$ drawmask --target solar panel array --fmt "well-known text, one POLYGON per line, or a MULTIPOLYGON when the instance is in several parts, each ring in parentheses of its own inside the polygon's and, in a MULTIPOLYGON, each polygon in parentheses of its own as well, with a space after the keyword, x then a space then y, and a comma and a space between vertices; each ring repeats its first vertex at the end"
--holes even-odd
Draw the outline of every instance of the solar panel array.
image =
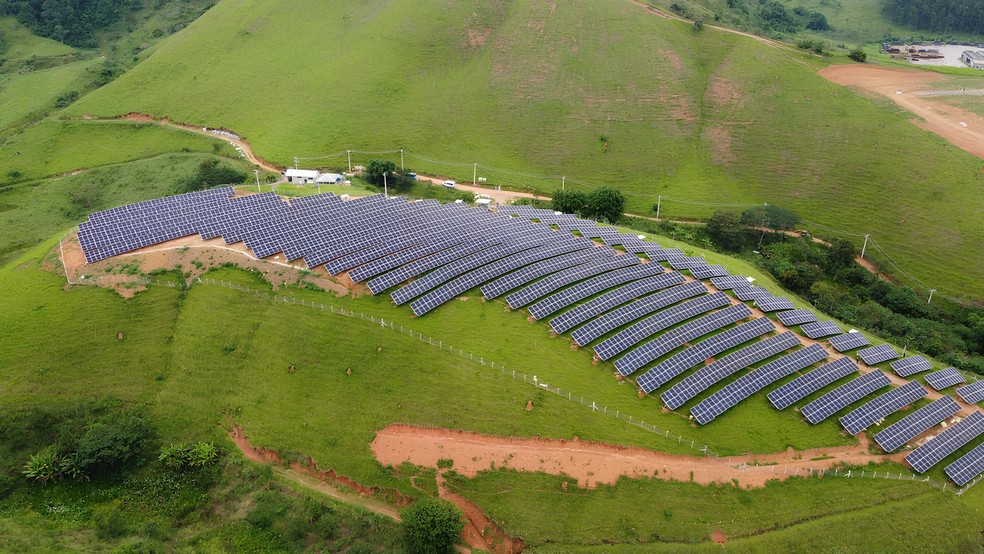
POLYGON ((874 439, 885 452, 892 452, 927 430, 959 412, 960 407, 955 400, 948 396, 944 396, 919 409, 875 434, 874 439))
POLYGON ((889 385, 891 380, 881 371, 874 371, 863 375, 825 394, 802 408, 801 412, 811 424, 819 423, 840 410, 874 392, 889 385))
POLYGON ((774 296, 767 290, 761 287, 756 286, 746 285, 747 286, 736 287, 732 289, 732 293, 740 300, 745 301, 752 301, 761 298, 774 298, 774 296))
POLYGON ((720 358, 693 373, 671 387, 660 396, 669 408, 676 409, 717 383, 735 373, 775 355, 800 345, 798 338, 791 332, 787 331, 778 335, 756 342, 720 358))
POLYGON ((539 320, 578 301, 582 300, 598 293, 623 284, 629 282, 657 275, 665 275, 664 280, 670 285, 682 283, 684 280, 683 276, 677 273, 663 273, 664 269, 658 264, 651 263, 636 265, 606 273, 590 279, 575 287, 571 287, 549 296, 530 306, 529 311, 534 318, 539 320))
POLYGON ((905 459, 915 472, 922 473, 930 469, 945 458, 984 433, 984 413, 976 411, 957 423, 949 427, 930 440, 906 455, 905 459))
POLYGON ((621 375, 627 376, 649 363, 683 345, 689 341, 698 338, 725 326, 737 322, 750 316, 752 312, 744 305, 740 304, 731 306, 682 325, 664 333, 652 340, 638 346, 614 362, 615 367, 621 375))
POLYGON ((720 290, 729 290, 738 287, 746 287, 750 285, 750 283, 746 277, 742 276, 725 276, 721 277, 716 277, 711 279, 712 286, 720 290))
POLYGON ((764 312, 771 312, 783 310, 789 310, 794 309, 794 306, 789 299, 780 297, 770 297, 772 298, 756 297, 755 302, 757 307, 764 312))
POLYGON ((924 378, 927 384, 936 390, 940 391, 949 387, 966 382, 965 377, 955 368, 949 367, 942 370, 925 375, 924 378))
POLYGON ((932 369, 932 365, 920 355, 908 357, 890 362, 890 366, 896 374, 902 377, 906 377, 932 369))
POLYGON ((862 431, 879 420, 897 411, 905 406, 913 403, 927 395, 928 391, 919 383, 911 381, 904 385, 894 389, 870 401, 840 418, 840 423, 850 435, 854 435, 862 431))
POLYGON ((650 393, 687 370, 715 355, 774 330, 774 324, 765 318, 760 318, 737 326, 710 337, 664 360, 639 377, 637 383, 643 392, 650 393))
POLYGON ((703 266, 697 266, 689 268, 692 275, 697 279, 703 280, 716 277, 723 277, 728 275, 728 273, 721 265, 705 265, 703 266))
POLYGON ((976 404, 984 400, 984 380, 980 380, 969 384, 963 387, 956 389, 956 394, 968 404, 976 404))
POLYGON ((506 296, 506 300, 511 308, 516 309, 531 303, 561 288, 611 270, 617 269, 641 263, 637 257, 626 254, 616 256, 612 259, 603 262, 578 266, 555 273, 506 296))
POLYGON ((885 343, 880 345, 860 350, 857 354, 867 365, 874 365, 886 361, 898 358, 899 355, 890 344, 885 343))
POLYGON ((817 321, 817 317, 812 311, 805 309, 797 309, 795 310, 783 311, 777 314, 779 320, 786 326, 800 325, 817 321))
POLYGON ((957 485, 962 486, 973 479, 984 471, 984 442, 952 463, 945 467, 944 471, 957 485))
POLYGON ((801 331, 808 337, 812 339, 818 339, 832 335, 838 335, 842 333, 842 331, 838 325, 832 321, 825 321, 821 322, 808 323, 801 326, 801 331))
POLYGON ((828 357, 827 351, 818 344, 812 344, 751 371, 709 396, 694 407, 691 412, 698 423, 706 424, 740 402, 778 380, 828 357))
POLYGON ((865 336, 859 332, 849 332, 844 334, 831 337, 829 340, 832 346, 839 352, 843 352, 869 345, 870 341, 865 336))
POLYGON ((550 320, 550 325, 555 332, 562 333, 598 315, 638 297, 683 282, 683 277, 678 273, 675 272, 644 279, 625 285, 594 298, 550 320))
POLYGON ((836 360, 799 377, 769 393, 767 397, 776 409, 782 410, 811 394, 832 383, 847 376, 858 372, 858 368, 853 361, 845 357, 836 360))

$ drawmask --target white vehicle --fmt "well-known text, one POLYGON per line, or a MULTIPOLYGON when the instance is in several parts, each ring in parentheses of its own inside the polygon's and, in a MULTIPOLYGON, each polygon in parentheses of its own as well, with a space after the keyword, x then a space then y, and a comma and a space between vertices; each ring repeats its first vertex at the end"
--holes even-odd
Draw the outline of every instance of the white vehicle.
POLYGON ((443 182, 443 186, 451 189, 455 188, 456 184, 456 182, 452 180, 447 180, 443 182))

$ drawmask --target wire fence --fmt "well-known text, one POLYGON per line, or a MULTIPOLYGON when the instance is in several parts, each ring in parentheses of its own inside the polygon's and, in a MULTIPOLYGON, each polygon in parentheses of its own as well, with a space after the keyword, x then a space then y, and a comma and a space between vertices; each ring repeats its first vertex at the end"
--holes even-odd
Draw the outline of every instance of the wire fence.
MULTIPOLYGON (((601 416, 610 417, 637 427, 721 463, 749 476, 756 474, 763 479, 796 477, 878 479, 918 481, 942 490, 961 494, 984 479, 983 474, 961 488, 910 473, 892 472, 867 469, 821 469, 781 466, 775 464, 735 463, 731 457, 719 455, 712 451, 709 446, 695 439, 686 437, 618 409, 611 408, 579 393, 548 384, 531 372, 508 367, 489 358, 476 354, 383 318, 332 305, 276 294, 227 281, 203 277, 196 278, 189 286, 182 283, 134 276, 134 280, 144 285, 159 285, 176 288, 200 285, 220 286, 281 304, 298 305, 326 313, 357 319, 416 339, 450 354, 456 355, 511 379, 567 399, 601 416)), ((75 284, 98 286, 104 276, 95 276, 75 284)))

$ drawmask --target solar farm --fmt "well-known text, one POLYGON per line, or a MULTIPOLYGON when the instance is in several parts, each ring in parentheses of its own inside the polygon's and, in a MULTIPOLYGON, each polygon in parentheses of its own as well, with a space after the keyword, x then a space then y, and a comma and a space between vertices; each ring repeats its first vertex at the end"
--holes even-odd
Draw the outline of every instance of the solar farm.
MULTIPOLYGON (((922 355, 902 357, 891 344, 874 345, 859 331, 844 332, 834 321, 820 321, 811 310, 797 309, 793 302, 701 258, 570 215, 524 206, 506 206, 490 209, 377 195, 352 200, 325 193, 287 201, 270 192, 236 197, 230 188, 220 188, 128 205, 93 214, 79 226, 78 240, 87 262, 92 263, 189 236, 243 244, 255 258, 295 264, 360 283, 373 295, 389 297, 393 304, 422 317, 469 291, 478 290, 485 301, 497 301, 511 310, 527 310, 530 321, 546 322, 554 335, 568 335, 575 347, 592 349, 596 363, 611 364, 616 381, 633 381, 638 394, 701 425, 728 425, 726 412, 761 392, 775 410, 796 409, 810 426, 835 417, 846 434, 859 434, 918 403, 929 402, 874 435, 875 442, 887 454, 943 428, 938 437, 924 440, 904 457, 914 471, 921 474, 984 435, 984 417, 974 405, 984 399, 984 382, 968 383, 956 369, 947 368, 924 375, 927 387, 911 378, 935 369, 922 355), (962 403, 940 392, 953 386, 962 403)), ((984 442, 944 468, 947 475, 960 486, 984 473, 984 442)))

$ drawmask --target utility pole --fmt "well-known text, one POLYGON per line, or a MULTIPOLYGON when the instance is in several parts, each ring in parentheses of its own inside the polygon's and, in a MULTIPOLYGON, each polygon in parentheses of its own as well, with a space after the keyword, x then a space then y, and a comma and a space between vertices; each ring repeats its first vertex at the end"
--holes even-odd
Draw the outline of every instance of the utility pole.
POLYGON ((299 159, 298 157, 294 157, 295 170, 298 170, 299 168, 299 159))
POLYGON ((912 338, 907 338, 903 351, 902 356, 904 359, 907 351, 907 348, 911 339, 912 338))
POLYGON ((351 155, 351 150, 347 150, 348 160, 348 169, 350 173, 352 172, 351 155))
POLYGON ((254 173, 258 190, 258 192, 262 192, 261 189, 260 182, 258 176, 258 169, 254 168, 254 173))
POLYGON ((388 199, 388 192, 386 174, 384 171, 383 175, 384 185, 384 197, 388 199))
POLYGON ((400 150, 401 162, 401 172, 405 171, 404 160, 404 149, 401 148, 400 150))
POLYGON ((473 186, 477 186, 477 161, 473 166, 473 186))
POLYGON ((864 259, 864 256, 866 248, 870 235, 866 233, 864 242, 860 256, 861 259, 864 259))
POLYGON ((927 304, 931 303, 931 302, 933 295, 933 293, 937 290, 934 288, 932 289, 930 289, 929 293, 930 292, 927 304))
POLYGON ((566 190, 565 189, 565 186, 566 176, 562 176, 562 191, 566 190))
POLYGON ((661 195, 658 195, 658 199, 656 215, 656 220, 658 221, 660 216, 661 202, 661 195))

